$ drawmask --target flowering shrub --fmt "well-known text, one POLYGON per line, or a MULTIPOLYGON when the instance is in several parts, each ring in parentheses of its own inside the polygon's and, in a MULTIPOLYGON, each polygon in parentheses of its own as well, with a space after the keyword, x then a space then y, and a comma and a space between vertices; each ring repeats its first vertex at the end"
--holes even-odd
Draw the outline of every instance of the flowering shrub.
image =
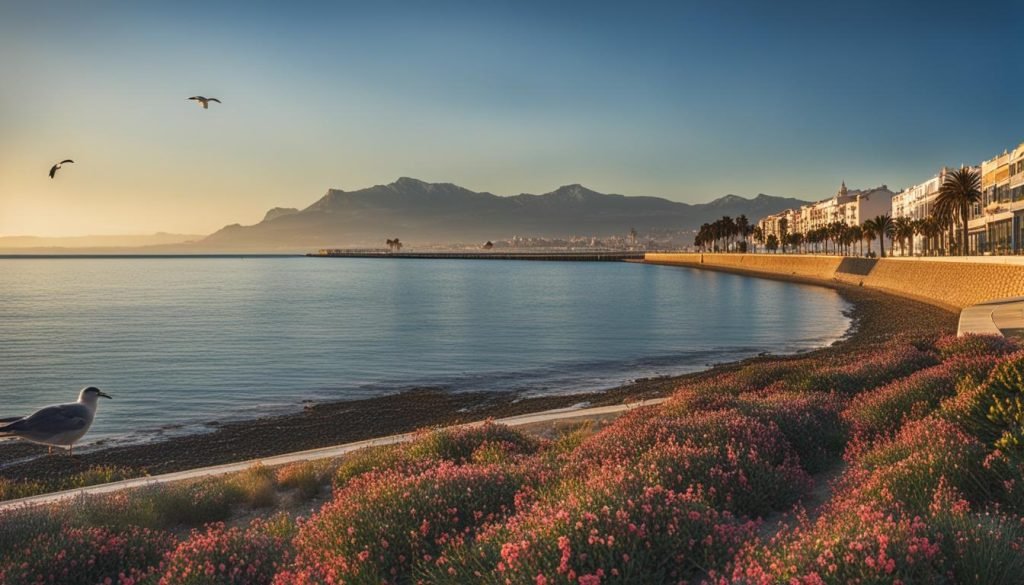
MULTIPOLYGON (((752 546, 739 555, 731 576, 731 583, 747 585, 765 585, 781 583, 806 584, 832 584, 891 585, 895 583, 947 583, 947 564, 940 545, 934 541, 925 523, 921 519, 893 515, 868 505, 864 505, 823 516, 814 524, 802 518, 795 526, 782 530, 766 546, 752 546)), ((720 578, 722 584, 730 581, 720 578)))
POLYGON ((806 369, 796 376, 786 380, 792 388, 803 391, 837 391, 850 394, 870 389, 908 375, 918 370, 939 363, 934 354, 919 349, 910 344, 891 344, 881 349, 850 357, 846 363, 841 365, 823 365, 806 369))
POLYGON ((744 367, 732 375, 732 383, 742 391, 754 391, 762 389, 777 382, 792 378, 814 366, 814 360, 808 359, 790 359, 788 360, 775 360, 766 362, 750 364, 744 367))
POLYGON ((278 576, 278 583, 384 583, 404 582, 417 564, 432 562, 445 544, 464 539, 485 523, 501 519, 515 510, 520 491, 532 481, 528 473, 501 466, 455 465, 449 462, 443 462, 420 474, 406 475, 396 471, 372 472, 354 480, 307 522, 301 526, 295 541, 297 559, 293 570, 278 576))
POLYGON ((1009 585, 1019 583, 1024 572, 1024 519, 992 512, 974 513, 970 511, 970 504, 954 489, 944 484, 938 488, 930 509, 931 517, 930 522, 941 536, 939 539, 949 559, 955 582, 994 585, 1009 585))
MULTIPOLYGON (((384 471, 390 469, 404 469, 409 466, 400 445, 384 445, 386 446, 367 447, 346 455, 342 460, 335 473, 333 482, 336 490, 344 487, 353 479, 365 473, 373 471, 384 471)), ((429 466, 421 463, 419 468, 425 468, 429 466)))
POLYGON ((944 360, 956 357, 997 357, 1009 354, 1019 349, 1016 343, 1000 335, 986 335, 968 334, 963 336, 948 335, 941 338, 935 343, 935 348, 944 360))
POLYGON ((222 477, 195 482, 181 482, 148 486, 106 494, 83 495, 50 505, 11 509, 0 511, 0 564, 6 554, 20 551, 20 546, 40 535, 53 533, 62 529, 100 527, 115 533, 137 527, 155 529, 177 528, 183 525, 194 526, 207 522, 227 519, 231 514, 239 494, 222 477))
POLYGON ((750 546, 740 555, 730 582, 742 584, 793 583, 966 583, 1006 585, 1019 583, 1024 570, 1024 525, 1021 518, 991 512, 975 513, 958 492, 943 480, 936 489, 931 503, 921 516, 882 510, 870 503, 850 505, 848 501, 831 507, 817 522, 811 523, 804 517, 798 518, 794 525, 785 528, 765 546, 750 546))
POLYGON ((543 453, 549 459, 561 457, 571 452, 596 432, 596 423, 590 419, 574 426, 571 430, 565 432, 553 440, 551 444, 543 453))
POLYGON ((273 525, 257 519, 246 529, 234 528, 226 529, 223 523, 212 524, 202 531, 193 530, 189 538, 181 542, 167 557, 164 570, 158 585, 259 585, 271 583, 276 573, 290 560, 291 548, 287 538, 274 532, 273 525))
POLYGON ((847 425, 841 416, 847 400, 844 396, 834 392, 827 393, 805 393, 781 390, 786 385, 778 383, 760 392, 743 394, 737 401, 736 408, 744 414, 772 423, 777 427, 796 453, 803 468, 812 473, 822 470, 837 460, 843 451, 848 436, 847 425))
POLYGON ((930 417, 907 425, 894 437, 857 453, 857 447, 851 449, 853 462, 850 470, 840 481, 840 491, 853 502, 870 503, 881 509, 907 509, 910 513, 925 514, 940 485, 946 485, 964 494, 972 503, 986 503, 998 494, 999 477, 984 465, 987 453, 985 446, 955 425, 930 417))
POLYGON ((420 432, 410 443, 364 449, 350 455, 344 459, 335 474, 335 488, 341 488, 354 478, 366 472, 393 469, 414 473, 425 470, 440 461, 450 461, 461 464, 472 460, 475 451, 485 445, 491 445, 492 455, 495 444, 504 455, 529 454, 536 452, 542 444, 539 440, 507 426, 488 422, 482 425, 453 427, 420 432))
POLYGON ((686 385, 676 389, 670 397, 657 409, 661 415, 676 416, 683 416, 704 411, 725 409, 734 407, 738 399, 739 392, 734 392, 732 387, 720 385, 721 380, 717 379, 708 382, 686 385))
POLYGON ((625 466, 633 463, 656 444, 670 442, 695 446, 733 445, 736 449, 766 447, 758 453, 771 465, 780 465, 790 460, 794 454, 784 441, 779 441, 780 434, 775 426, 744 415, 734 410, 696 412, 678 416, 658 415, 656 410, 640 409, 623 416, 611 425, 582 443, 570 456, 569 465, 571 471, 586 473, 601 465, 613 464, 625 466))
POLYGON ((1006 357, 996 366, 987 380, 983 383, 974 387, 965 389, 955 398, 943 404, 944 416, 958 423, 984 441, 1009 452, 1024 456, 1024 351, 1019 351, 1006 357))
POLYGON ((435 584, 481 583, 485 584, 526 583, 557 584, 640 583, 681 583, 703 569, 721 566, 748 540, 753 538, 756 524, 742 521, 708 507, 696 494, 676 492, 661 486, 647 486, 643 480, 621 471, 609 470, 605 473, 596 473, 584 484, 561 501, 541 501, 500 525, 489 527, 476 540, 453 543, 436 561, 421 567, 422 581, 435 584))
POLYGON ((408 444, 405 450, 409 459, 419 460, 452 461, 460 464, 471 459, 475 451, 485 444, 501 444, 508 453, 534 454, 540 446, 540 441, 513 428, 487 421, 484 425, 451 427, 420 433, 418 437, 408 444))
POLYGON ((9 555, 10 560, 0 567, 0 583, 7 585, 39 585, 48 584, 71 585, 94 585, 98 583, 115 583, 121 585, 132 585, 148 577, 158 570, 163 557, 174 545, 174 538, 166 533, 136 528, 120 531, 113 531, 103 528, 65 528, 54 532, 37 536, 9 555))
POLYGON ((954 395, 959 383, 977 384, 984 380, 996 363, 996 358, 989 356, 957 356, 939 365, 924 369, 874 390, 856 395, 843 417, 849 422, 855 435, 862 439, 897 430, 904 421, 920 419, 935 410, 943 398, 954 395))
POLYGON ((643 478, 645 485, 660 486, 679 492, 692 492, 700 495, 712 507, 741 515, 757 516, 788 507, 807 491, 811 483, 810 479, 800 467, 795 457, 787 457, 779 464, 773 464, 762 454, 786 446, 777 444, 782 436, 776 432, 765 436, 761 445, 743 445, 733 442, 722 445, 693 446, 689 444, 661 443, 645 453, 636 464, 636 472, 643 478))

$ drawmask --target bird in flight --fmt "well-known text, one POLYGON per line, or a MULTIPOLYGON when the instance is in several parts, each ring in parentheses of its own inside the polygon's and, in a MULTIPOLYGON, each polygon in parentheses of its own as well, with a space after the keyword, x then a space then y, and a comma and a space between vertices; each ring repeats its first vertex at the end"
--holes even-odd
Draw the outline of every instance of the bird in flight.
POLYGON ((56 405, 45 407, 28 416, 16 419, 0 425, 0 437, 16 437, 35 443, 47 445, 51 453, 54 446, 69 446, 69 452, 73 455, 73 446, 90 428, 95 415, 100 397, 111 399, 111 397, 98 389, 90 386, 81 390, 77 402, 56 405))
POLYGON ((70 163, 74 163, 74 161, 70 159, 66 159, 52 166, 49 172, 49 175, 52 180, 55 176, 56 172, 61 168, 63 164, 70 163))
POLYGON ((194 96, 187 99, 195 101, 203 107, 203 109, 209 109, 209 102, 215 102, 219 104, 221 103, 219 99, 215 98, 207 98, 203 96, 194 96))

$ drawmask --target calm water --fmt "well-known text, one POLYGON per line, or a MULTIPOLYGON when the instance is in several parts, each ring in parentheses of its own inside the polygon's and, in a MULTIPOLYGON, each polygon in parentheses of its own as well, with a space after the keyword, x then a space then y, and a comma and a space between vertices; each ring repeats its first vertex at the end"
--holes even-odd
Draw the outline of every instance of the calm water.
POLYGON ((826 345, 842 335, 849 326, 845 302, 832 290, 706 271, 621 263, 265 258, 169 258, 165 259, 0 259, 0 416, 20 415, 44 404, 73 400, 84 385, 96 385, 116 397, 104 403, 87 441, 135 441, 168 434, 202 430, 206 422, 300 408, 303 402, 369 397, 427 385, 452 391, 495 390, 535 394, 606 388, 637 377, 686 372, 768 351, 781 354, 826 345))

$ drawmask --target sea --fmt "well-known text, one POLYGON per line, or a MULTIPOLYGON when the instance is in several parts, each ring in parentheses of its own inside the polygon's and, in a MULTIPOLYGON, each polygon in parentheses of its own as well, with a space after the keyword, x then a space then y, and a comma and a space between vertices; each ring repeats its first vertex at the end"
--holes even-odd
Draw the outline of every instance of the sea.
POLYGON ((80 389, 92 384, 114 397, 103 403, 84 444, 103 445, 145 442, 179 434, 210 431, 219 423, 299 410, 310 403, 369 398, 429 387, 448 392, 489 391, 531 396, 587 392, 610 388, 640 378, 681 374, 765 353, 790 354, 831 344, 846 334, 851 326, 848 303, 831 289, 724 273, 635 263, 277 257, 227 257, 101 258, 0 258, 0 417, 24 415, 44 405, 75 400, 80 389))

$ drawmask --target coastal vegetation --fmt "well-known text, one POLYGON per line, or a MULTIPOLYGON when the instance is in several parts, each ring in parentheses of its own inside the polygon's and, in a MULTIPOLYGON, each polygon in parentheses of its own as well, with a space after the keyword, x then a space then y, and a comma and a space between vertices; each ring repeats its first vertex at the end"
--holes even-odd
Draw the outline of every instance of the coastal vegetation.
POLYGON ((79 498, 56 505, 0 511, 0 581, 5 583, 242 584, 438 583, 532 584, 665 583, 1014 583, 1024 568, 1024 437, 1021 433, 1024 352, 1003 337, 917 338, 899 336, 849 354, 767 359, 680 385, 663 405, 636 409, 605 425, 585 424, 550 440, 494 423, 420 431, 409 443, 366 449, 334 461, 307 461, 272 469, 257 466, 237 474, 79 498))

